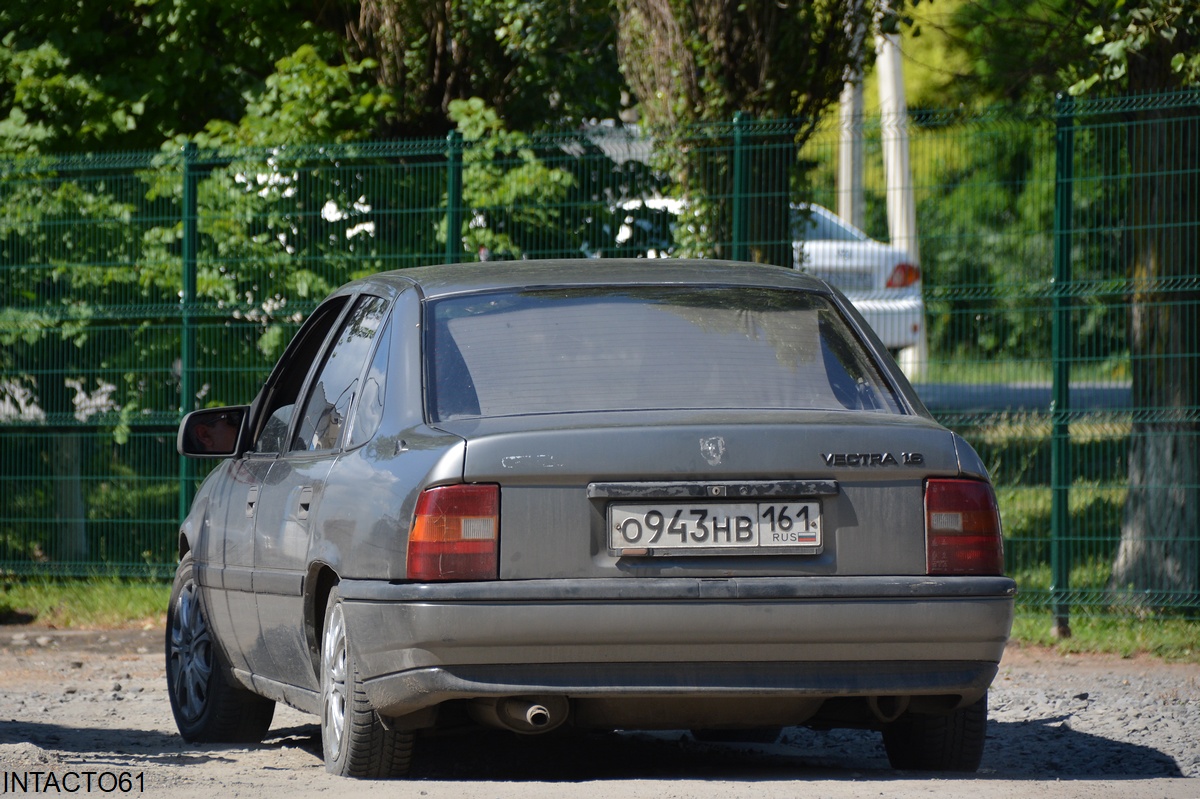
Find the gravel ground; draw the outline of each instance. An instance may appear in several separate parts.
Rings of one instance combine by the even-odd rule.
[[[175,735],[163,679],[160,629],[103,633],[0,628],[0,794],[42,793],[140,793],[181,798],[219,795],[306,798],[328,790],[395,796],[518,798],[570,796],[623,799],[726,796],[775,797],[814,796],[959,797],[969,792],[973,799],[1049,797],[1200,798],[1200,666],[1098,656],[1062,656],[1040,650],[1010,649],[991,693],[989,738],[980,773],[952,778],[890,770],[878,734],[855,731],[814,732],[792,727],[773,745],[704,744],[683,733],[616,733],[604,735],[527,737],[488,731],[468,731],[420,741],[412,780],[388,784],[350,783],[323,772],[316,719],[281,707],[266,742],[254,747],[189,746]]]

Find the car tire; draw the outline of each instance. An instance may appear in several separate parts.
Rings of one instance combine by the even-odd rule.
[[[196,743],[257,743],[263,739],[270,727],[275,707],[274,702],[231,684],[227,677],[228,667],[214,638],[194,575],[193,557],[190,552],[183,556],[177,568],[168,606],[165,642],[166,670],[170,703],[177,728],[184,740]]]
[[[334,586],[327,600],[321,651],[321,727],[322,747],[327,770],[336,775],[356,778],[377,779],[405,776],[408,772],[412,758],[414,734],[388,730],[368,702],[348,639],[343,608],[338,591]]]
[[[972,704],[943,715],[909,713],[884,727],[883,741],[890,764],[896,769],[959,772],[975,772],[979,767],[985,743],[987,722],[987,694]]]

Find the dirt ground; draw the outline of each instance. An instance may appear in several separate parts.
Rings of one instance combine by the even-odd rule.
[[[312,797],[325,792],[396,796],[494,799],[584,797],[599,799],[682,799],[686,797],[959,797],[969,793],[976,799],[1055,797],[1146,799],[1200,799],[1200,779],[1186,777],[1174,764],[1200,753],[1171,753],[1100,736],[1045,735],[1045,723],[1035,729],[994,714],[989,730],[989,750],[979,775],[947,778],[889,770],[877,735],[853,731],[817,733],[791,728],[772,745],[700,744],[683,732],[526,737],[491,731],[464,731],[420,741],[411,779],[388,783],[357,783],[327,775],[321,761],[319,731],[314,718],[280,706],[268,739],[258,746],[195,746],[184,743],[175,732],[165,688],[161,629],[95,632],[0,627],[0,794],[127,793],[174,797]],[[1107,657],[1063,657],[1045,651],[1009,649],[994,691],[1012,707],[1028,695],[1056,697],[1055,675],[1067,674],[1076,684],[1127,674],[1133,685],[1141,674],[1194,691],[1200,667]],[[1071,753],[1081,745],[1132,759],[1124,774],[1086,764]],[[1062,752],[1045,751],[1061,739]]]

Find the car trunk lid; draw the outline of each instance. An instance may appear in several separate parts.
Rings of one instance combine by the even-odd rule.
[[[864,575],[925,573],[924,482],[929,476],[955,476],[960,470],[952,434],[922,416],[829,412],[729,412],[716,414],[618,413],[531,416],[447,422],[439,426],[466,439],[465,482],[500,484],[500,578],[505,579],[670,576]],[[738,540],[737,520],[753,513],[761,514],[764,535],[776,514],[789,513],[788,536],[767,543]],[[641,524],[645,538],[635,536]]]

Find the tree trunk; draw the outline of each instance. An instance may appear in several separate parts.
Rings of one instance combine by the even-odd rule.
[[[1110,589],[1135,592],[1140,603],[1155,606],[1195,606],[1200,600],[1200,292],[1197,288],[1200,233],[1200,120],[1194,108],[1143,114],[1129,123],[1128,137],[1133,174],[1129,201],[1132,295],[1129,330],[1134,416],[1129,454],[1129,483],[1119,548],[1113,567]]]
[[[67,382],[70,376],[84,371],[78,366],[79,350],[73,343],[62,339],[55,332],[49,334],[34,350],[33,362],[50,371],[38,381],[40,403],[46,414],[48,423],[62,431],[45,439],[45,451],[52,483],[53,525],[44,542],[46,552],[53,561],[60,563],[78,563],[87,559],[90,553],[82,475],[83,471],[84,433],[71,430],[74,419],[74,392]]]
[[[49,450],[54,486],[55,517],[56,521],[51,552],[56,562],[81,562],[89,556],[86,523],[86,512],[82,489],[82,446],[81,435],[73,433],[63,433],[53,438]]]

